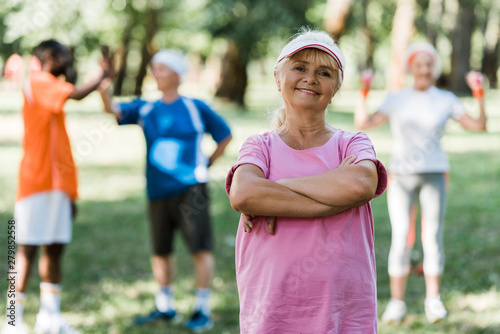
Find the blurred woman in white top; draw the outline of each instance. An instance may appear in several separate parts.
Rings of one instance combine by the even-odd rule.
[[[447,312],[440,298],[440,280],[444,267],[444,254],[442,238],[446,201],[446,178],[450,167],[447,156],[440,144],[447,120],[451,118],[460,123],[463,128],[476,131],[486,131],[486,123],[481,75],[473,72],[467,76],[467,83],[471,88],[479,104],[479,117],[476,119],[467,114],[463,105],[453,93],[441,90],[434,86],[435,79],[440,75],[440,65],[438,53],[432,45],[427,43],[414,43],[408,48],[406,59],[407,70],[413,78],[413,85],[391,93],[375,113],[369,115],[366,105],[366,93],[362,97],[361,102],[355,112],[355,123],[357,128],[364,130],[379,126],[389,121],[393,138],[393,146],[389,168],[388,205],[392,229],[392,236],[388,267],[391,289],[391,299],[382,317],[383,322],[400,322],[406,314],[406,306],[404,300],[407,277],[410,271],[410,257],[415,237],[416,204],[420,201],[422,221],[422,240],[424,255],[423,268],[426,285],[425,313],[429,322],[434,323],[446,317]]]

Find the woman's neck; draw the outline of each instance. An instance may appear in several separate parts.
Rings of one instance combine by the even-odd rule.
[[[423,84],[425,85],[419,84],[414,84],[413,87],[414,90],[421,91],[426,91],[432,87],[434,85]]]
[[[283,127],[288,132],[293,133],[300,137],[304,138],[312,136],[317,136],[318,133],[324,132],[327,125],[325,121],[325,117],[326,111],[299,110],[295,110],[289,106],[286,106],[285,109],[286,116],[285,123]]]
[[[322,146],[329,140],[335,131],[335,129],[330,126],[325,122],[324,115],[315,115],[314,117],[310,117],[306,114],[299,114],[287,113],[285,124],[277,130],[279,135],[286,144],[292,148],[299,150]]]

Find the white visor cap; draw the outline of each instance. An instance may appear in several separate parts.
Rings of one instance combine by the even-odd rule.
[[[165,49],[156,53],[152,58],[151,63],[159,63],[163,64],[167,66],[175,72],[181,77],[187,72],[187,62],[184,56],[180,51],[171,49]]]
[[[434,69],[433,74],[435,79],[439,78],[441,71],[441,63],[439,55],[437,51],[433,45],[427,42],[416,42],[418,43],[413,43],[409,45],[406,51],[405,59],[405,63],[406,71],[409,72],[410,63],[418,53],[424,53],[429,55],[433,58],[434,64]]]
[[[341,73],[342,79],[344,78],[345,62],[344,57],[339,47],[335,44],[332,45],[317,41],[313,40],[303,40],[299,41],[293,41],[286,45],[282,50],[275,64],[274,68],[276,68],[279,62],[285,58],[289,57],[298,52],[305,49],[310,48],[315,48],[325,52],[331,56],[332,56],[339,66]]]

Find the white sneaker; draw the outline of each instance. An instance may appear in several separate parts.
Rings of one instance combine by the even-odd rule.
[[[45,312],[40,312],[37,316],[36,324],[35,325],[34,330],[36,334],[80,334],[80,332],[71,327],[66,321],[61,314],[49,314]]]
[[[6,320],[2,328],[1,334],[28,334],[28,329],[26,325],[22,322],[18,323],[17,322],[15,326],[13,326],[7,323],[7,321]]]
[[[439,295],[430,298],[426,298],[425,303],[425,311],[427,319],[429,323],[435,323],[445,318],[447,314],[447,312],[441,300]]]
[[[382,316],[382,321],[385,323],[398,323],[402,321],[405,315],[407,310],[405,302],[401,300],[395,299],[391,299],[388,304]]]

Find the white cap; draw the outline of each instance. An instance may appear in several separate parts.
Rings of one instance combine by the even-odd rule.
[[[436,79],[440,76],[441,72],[441,64],[439,55],[437,51],[431,43],[425,42],[416,42],[418,43],[413,43],[408,47],[406,51],[405,62],[406,71],[409,72],[410,63],[418,53],[424,53],[429,55],[432,57],[434,64],[434,78]]]
[[[167,66],[175,72],[181,77],[187,72],[187,62],[184,56],[180,51],[172,49],[163,49],[155,54],[152,58],[151,63],[159,63],[163,64]]]
[[[315,48],[325,52],[334,58],[338,65],[341,72],[342,78],[344,77],[345,64],[344,57],[339,47],[335,44],[329,44],[314,40],[301,40],[297,41],[293,40],[285,46],[282,50],[275,64],[275,68],[282,59],[289,57],[298,52],[304,49],[309,48]]]

